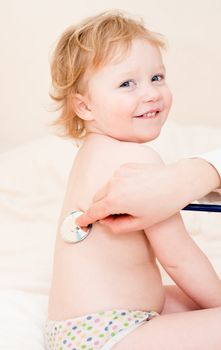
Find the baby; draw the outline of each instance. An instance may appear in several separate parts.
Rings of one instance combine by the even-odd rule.
[[[145,143],[158,137],[170,110],[172,99],[170,91],[166,83],[166,72],[162,59],[161,50],[165,45],[161,36],[147,29],[142,23],[116,11],[110,11],[88,19],[78,25],[71,27],[62,35],[54,53],[52,65],[52,77],[54,88],[53,98],[59,103],[61,114],[57,122],[65,127],[67,135],[82,141],[70,174],[58,227],[55,250],[53,275],[49,301],[49,312],[45,331],[46,349],[70,349],[74,350],[115,349],[148,349],[148,327],[161,317],[165,301],[165,292],[157,264],[156,258],[179,287],[201,308],[215,308],[221,305],[221,283],[208,260],[188,235],[179,214],[149,229],[119,235],[115,234],[98,222],[93,225],[87,237],[76,244],[67,243],[60,234],[64,220],[74,211],[86,211],[90,205],[94,195],[108,180],[115,170],[124,163],[132,162],[141,163],[163,164],[160,156]],[[126,338],[138,334],[140,328],[143,332],[134,343],[132,337],[129,345],[123,343]]]

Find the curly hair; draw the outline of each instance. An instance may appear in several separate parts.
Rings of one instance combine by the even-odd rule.
[[[71,102],[71,98],[72,94],[84,92],[84,77],[86,72],[95,70],[113,59],[117,48],[121,45],[124,52],[129,49],[133,39],[138,38],[144,38],[156,45],[161,49],[166,47],[165,41],[161,35],[151,31],[145,27],[142,20],[133,19],[121,11],[113,10],[115,11],[107,11],[95,16],[87,18],[82,22],[76,25],[69,27],[61,36],[54,51],[51,64],[52,90],[50,94],[51,98],[56,102],[57,110],[60,110],[60,115],[53,123],[53,125],[59,125],[63,127],[65,136],[81,139],[85,136],[85,132],[84,122],[75,112]]]

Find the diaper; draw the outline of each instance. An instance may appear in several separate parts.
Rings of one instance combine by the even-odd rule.
[[[45,345],[47,350],[107,350],[111,348],[124,337],[139,326],[159,314],[151,310],[146,312],[142,311],[112,310],[87,315],[62,321],[56,321],[48,320],[45,329]]]

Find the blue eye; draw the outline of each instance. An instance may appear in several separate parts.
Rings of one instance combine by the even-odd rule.
[[[158,82],[163,80],[164,79],[164,75],[160,74],[156,74],[158,75],[153,76],[151,80],[154,81],[158,81]]]
[[[134,80],[129,80],[124,82],[119,86],[122,87],[130,87],[134,84],[135,84]]]

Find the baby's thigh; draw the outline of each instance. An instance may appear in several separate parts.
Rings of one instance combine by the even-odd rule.
[[[221,322],[221,308],[214,308],[205,310],[193,311],[181,313],[176,313],[168,315],[162,315],[156,317],[134,330],[113,347],[113,350],[150,350],[194,350],[198,349],[203,350],[220,350],[221,338],[220,326]]]

